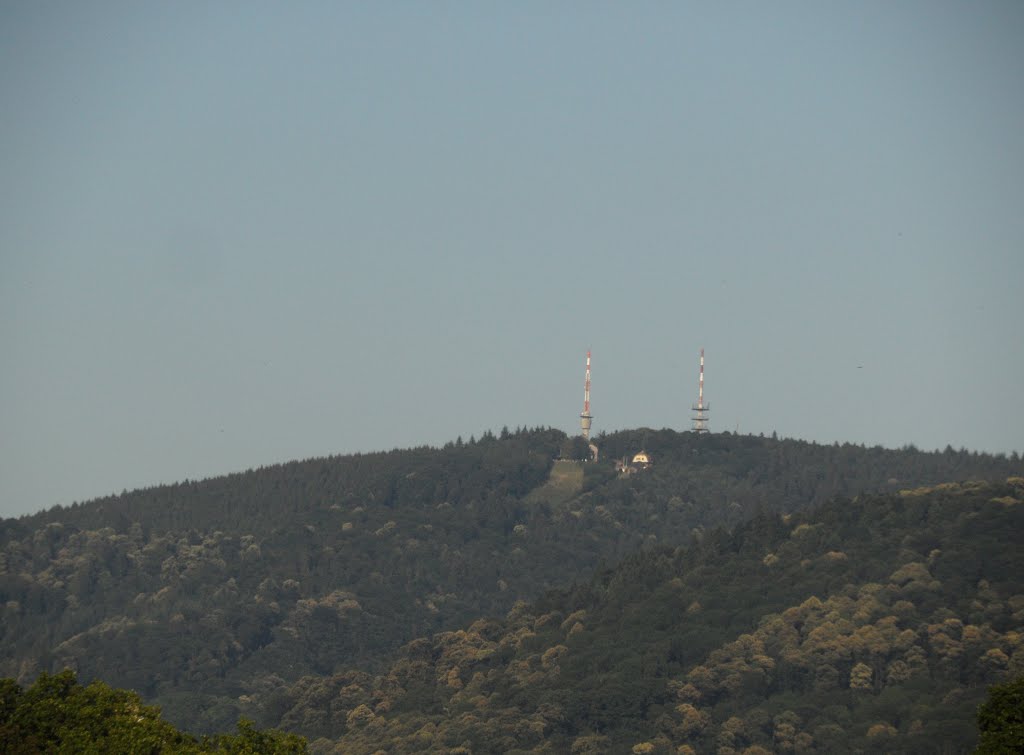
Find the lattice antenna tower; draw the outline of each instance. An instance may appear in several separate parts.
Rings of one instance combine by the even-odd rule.
[[[704,349],[701,347],[700,356],[700,368],[699,381],[698,402],[691,407],[695,414],[693,417],[693,431],[701,434],[710,432],[708,425],[708,414],[710,410],[710,403],[704,404]]]
[[[581,424],[581,433],[583,438],[588,441],[590,433],[592,421],[592,416],[590,412],[590,396],[591,374],[591,352],[588,350],[586,357],[585,386],[583,411],[580,416]]]

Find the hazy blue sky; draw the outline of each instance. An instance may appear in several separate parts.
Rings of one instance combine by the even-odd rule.
[[[296,458],[442,442],[508,424],[578,429],[585,350],[592,347],[594,432],[641,426],[688,428],[703,345],[712,429],[895,446],[1024,451],[1024,2],[979,2],[478,3],[76,2],[0,3],[0,514],[13,515],[135,487],[198,478]]]

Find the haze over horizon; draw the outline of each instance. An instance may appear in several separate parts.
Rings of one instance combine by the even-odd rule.
[[[992,1],[883,4],[694,4],[338,5],[100,3],[6,4],[0,15],[0,227],[0,516],[14,516],[128,489],[213,476],[293,459],[445,442],[507,425],[550,425],[577,432],[585,351],[593,349],[593,433],[642,426],[689,429],[700,347],[704,347],[711,428],[815,440],[1001,452],[1024,451],[1024,296],[1024,4]]]

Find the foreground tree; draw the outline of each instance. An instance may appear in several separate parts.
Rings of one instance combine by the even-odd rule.
[[[43,673],[29,689],[23,690],[13,679],[0,679],[0,739],[6,753],[71,752],[193,753],[215,752],[236,754],[265,753],[299,754],[307,752],[305,738],[272,730],[256,730],[249,721],[239,721],[238,734],[207,737],[200,740],[179,731],[162,719],[158,707],[144,705],[137,693],[112,688],[97,680],[83,687],[69,669],[55,675]]]
[[[975,752],[984,755],[998,755],[1024,752],[1024,676],[1016,680],[990,688],[988,698],[979,708],[977,717],[980,734],[979,745]]]

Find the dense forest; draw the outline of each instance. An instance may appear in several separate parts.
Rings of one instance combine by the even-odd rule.
[[[710,752],[968,752],[976,741],[976,711],[988,686],[1024,675],[1024,477],[1002,483],[953,484],[834,502],[810,514],[760,516],[728,533],[720,529],[691,547],[650,549],[570,590],[553,593],[531,605],[517,604],[503,620],[481,619],[464,628],[407,644],[387,672],[374,677],[355,671],[301,680],[289,690],[283,722],[322,735],[312,745],[313,752],[605,752],[663,753]]]
[[[735,435],[639,430],[599,436],[599,461],[574,462],[574,440],[552,429],[516,429],[444,446],[294,462],[209,480],[141,490],[0,522],[0,672],[26,685],[42,673],[71,668],[82,678],[136,690],[175,724],[196,733],[230,730],[241,715],[318,739],[314,749],[339,740],[358,751],[379,734],[402,743],[415,710],[445,736],[421,741],[422,749],[449,747],[452,731],[442,716],[452,701],[416,682],[389,696],[386,690],[397,664],[431,648],[423,663],[435,664],[438,639],[467,631],[503,648],[490,663],[513,662],[521,648],[500,646],[510,632],[530,631],[526,650],[549,639],[533,625],[541,616],[564,614],[556,624],[565,637],[533,674],[555,668],[577,703],[543,739],[579,749],[600,742],[663,745],[675,735],[650,727],[651,710],[635,708],[693,663],[756,631],[761,616],[787,611],[813,598],[858,601],[862,583],[886,587],[893,572],[911,561],[933,569],[927,557],[868,566],[831,523],[804,522],[815,538],[830,536],[833,581],[800,597],[790,557],[792,522],[826,503],[832,517],[859,510],[858,518],[882,515],[863,501],[906,502],[899,492],[956,480],[1001,481],[1024,474],[1022,460],[952,450],[930,453]],[[621,626],[662,627],[660,641],[608,639],[633,660],[630,713],[615,709],[615,700],[589,699],[588,684],[610,693],[614,688],[577,663],[573,636],[592,631],[616,584],[622,595],[644,599],[655,573],[685,582],[698,560],[705,570],[729,553],[734,538],[764,539],[756,567],[793,590],[770,600],[752,593],[732,594],[729,580],[714,571],[701,572],[707,593],[689,598],[683,618],[645,605],[619,606]],[[703,697],[658,703],[667,709],[687,704],[709,717],[701,751],[718,738],[716,706],[747,699],[689,681]],[[520,723],[538,712],[500,686],[485,693]],[[632,475],[620,475],[614,463],[644,449],[654,466]],[[799,732],[827,742],[813,727],[844,724],[804,717]],[[619,659],[587,655],[597,674],[610,674]],[[594,719],[603,709],[638,723],[627,726]],[[468,734],[463,738],[479,751],[496,741]],[[804,695],[808,689],[792,685],[771,695]],[[954,593],[968,583],[934,577]],[[460,671],[458,683],[468,688],[475,677]],[[537,743],[516,738],[513,748],[530,749]],[[875,524],[865,520],[855,532],[873,532]],[[369,711],[373,729],[356,725]],[[849,670],[837,661],[837,685]],[[990,630],[1005,635],[1007,628],[990,620]],[[761,742],[754,732],[735,741]],[[963,552],[982,547],[969,538]],[[768,547],[772,533],[786,542]],[[828,614],[852,610],[843,602]],[[1003,498],[1021,497],[1011,485]],[[486,675],[507,672],[497,664]]]

